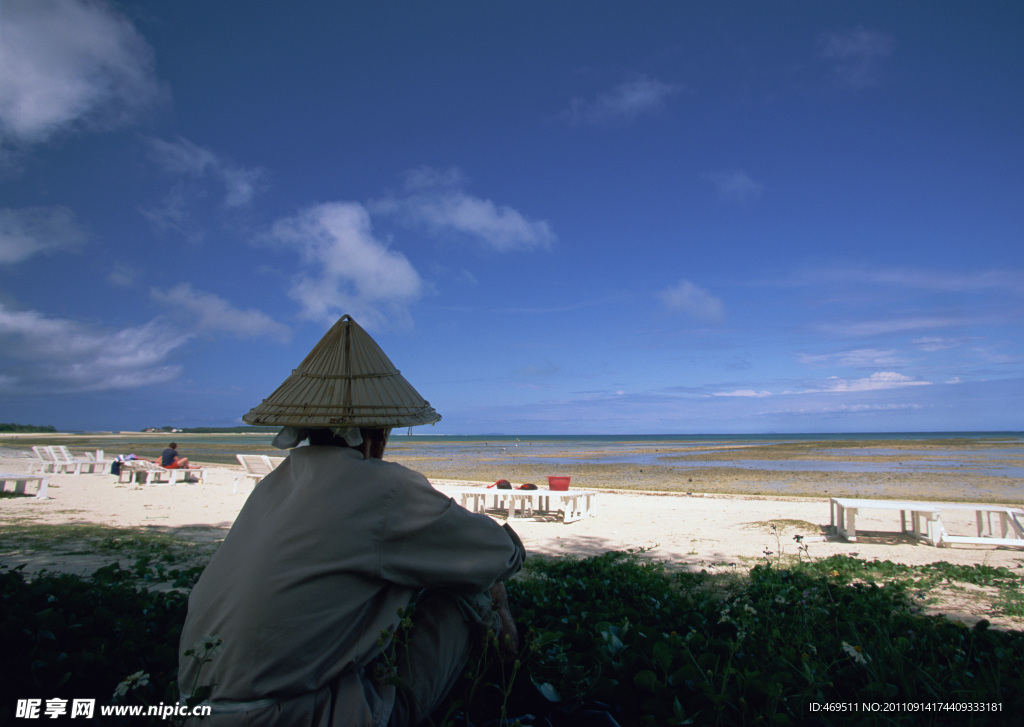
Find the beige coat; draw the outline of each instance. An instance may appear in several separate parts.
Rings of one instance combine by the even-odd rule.
[[[421,588],[444,588],[479,594],[520,569],[525,553],[517,537],[486,516],[471,513],[431,487],[423,476],[395,463],[366,459],[352,449],[312,446],[298,448],[253,490],[226,538],[192,592],[181,640],[181,652],[214,635],[224,643],[197,677],[197,660],[181,656],[178,685],[185,697],[204,685],[214,685],[210,699],[214,704],[249,703],[264,699],[299,709],[334,710],[336,715],[310,715],[310,724],[380,724],[386,721],[392,696],[371,690],[361,670],[379,655],[378,637],[398,624],[398,613]],[[356,695],[365,696],[365,704],[355,704]]]

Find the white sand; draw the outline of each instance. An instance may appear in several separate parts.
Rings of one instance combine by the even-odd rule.
[[[764,559],[766,549],[789,557],[797,555],[796,534],[806,536],[807,556],[817,559],[836,554],[915,565],[942,562],[1024,568],[1024,549],[977,545],[937,548],[900,533],[899,511],[864,511],[857,519],[858,542],[850,543],[826,534],[831,518],[828,498],[777,498],[731,495],[680,495],[603,492],[598,493],[598,516],[567,524],[553,519],[519,520],[512,524],[531,553],[553,555],[592,555],[611,550],[644,550],[649,556],[695,570],[703,568],[714,573],[743,572]],[[241,468],[209,467],[204,484],[145,486],[121,484],[113,474],[50,475],[49,498],[44,500],[29,497],[0,499],[0,538],[8,525],[85,523],[124,527],[149,527],[197,543],[216,543],[224,537],[252,487],[243,478],[236,494],[232,485]],[[0,562],[9,567],[24,565],[30,572],[42,569],[59,570],[85,575],[118,558],[117,552],[83,553],[82,548],[34,549],[18,545],[17,539],[4,539]],[[929,592],[941,600],[929,609],[971,623],[986,617],[997,627],[1024,629],[1024,619],[1001,616],[991,607],[997,589],[969,587]],[[943,523],[950,534],[975,535],[973,511],[943,512]],[[27,458],[0,457],[0,472],[27,473]],[[442,481],[433,483],[441,490],[478,483]],[[769,526],[776,522],[778,537]]]
[[[829,499],[780,498],[728,495],[679,495],[602,492],[598,496],[598,516],[567,524],[549,519],[518,521],[513,525],[531,553],[590,555],[608,550],[647,549],[651,556],[697,567],[734,565],[746,568],[763,557],[766,549],[791,555],[798,552],[794,534],[806,536],[810,556],[818,558],[839,553],[914,565],[941,561],[963,564],[981,563],[1014,567],[1024,563],[1024,550],[972,544],[938,548],[901,534],[899,512],[864,510],[857,519],[858,543],[849,543],[835,537],[821,538],[830,522]],[[186,536],[192,531],[202,531],[202,540],[218,539],[226,533],[252,486],[244,479],[233,493],[233,482],[240,468],[208,467],[205,483],[155,486],[119,484],[116,476],[105,474],[50,475],[49,499],[17,498],[0,500],[0,523],[92,523],[123,527],[155,527]],[[973,511],[950,511],[941,516],[950,534],[975,535]],[[0,458],[1,472],[27,472],[27,458]],[[779,541],[770,529],[770,521],[779,523]],[[434,484],[443,492],[453,483],[439,482]]]

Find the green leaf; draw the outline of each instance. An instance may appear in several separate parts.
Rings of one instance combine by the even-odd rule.
[[[643,670],[635,674],[634,679],[634,683],[640,688],[650,692],[656,691],[658,684],[658,680],[656,674],[650,670]]]
[[[655,660],[663,670],[668,671],[672,661],[671,649],[665,642],[659,641],[654,644],[653,649],[653,655]]]
[[[534,681],[534,685],[544,698],[551,702],[561,702],[561,696],[557,689],[551,684],[547,682],[542,683],[538,683]]]

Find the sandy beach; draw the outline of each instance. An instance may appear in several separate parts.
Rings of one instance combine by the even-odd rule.
[[[639,550],[690,568],[746,568],[764,557],[765,550],[791,555],[798,553],[794,535],[802,535],[811,558],[839,554],[911,564],[923,564],[939,561],[963,564],[983,563],[995,566],[1024,567],[1024,550],[973,544],[937,548],[900,533],[899,512],[865,510],[858,518],[859,541],[852,544],[829,534],[830,516],[829,497],[790,497],[692,492],[664,493],[589,488],[598,491],[598,516],[567,524],[547,517],[517,521],[514,526],[531,552],[554,555],[589,555],[610,550]],[[50,475],[49,499],[11,498],[0,499],[0,527],[7,529],[14,525],[87,523],[118,527],[146,527],[200,543],[217,542],[226,534],[252,486],[244,479],[234,493],[234,483],[241,467],[207,465],[205,483],[153,486],[120,483],[110,473]],[[102,556],[83,554],[70,556],[47,552],[25,552],[5,541],[0,557],[9,566],[26,563],[31,569],[61,567],[83,570],[102,562]],[[974,511],[942,513],[948,532],[969,535],[974,531]],[[29,460],[24,457],[0,457],[0,472],[27,472]],[[432,484],[445,493],[458,486],[485,486],[491,482],[435,479]]]
[[[993,503],[1021,507],[1019,479],[968,472],[959,464],[949,472],[926,475],[919,471],[855,472],[802,472],[769,468],[782,457],[791,469],[803,457],[844,459],[868,456],[883,468],[887,459],[906,459],[911,448],[920,458],[921,442],[882,449],[858,446],[829,453],[800,444],[712,448],[701,456],[714,464],[743,456],[753,464],[743,470],[702,466],[681,472],[672,465],[656,467],[588,462],[584,456],[570,468],[573,488],[597,491],[598,515],[567,524],[549,515],[515,521],[514,525],[531,554],[586,556],[613,550],[639,552],[682,568],[715,572],[743,572],[770,556],[822,558],[836,554],[913,565],[941,562],[1024,568],[1024,548],[966,544],[938,548],[901,532],[899,511],[865,510],[857,518],[858,542],[848,542],[831,531],[830,497],[871,497]],[[202,461],[206,475],[204,483],[148,486],[121,483],[110,473],[49,475],[49,499],[7,496],[0,500],[0,563],[10,567],[24,565],[29,572],[47,568],[88,575],[101,566],[128,558],[116,548],[96,548],[94,540],[77,541],[66,527],[53,543],[38,536],[39,526],[85,525],[112,528],[142,528],[192,546],[191,564],[201,565],[226,534],[253,485],[241,476],[241,466]],[[425,473],[437,489],[451,495],[457,487],[492,485],[495,471],[517,483],[528,481],[542,482],[546,464],[473,457],[456,460],[424,457],[414,448],[396,447],[387,457]],[[1022,464],[1019,443],[1007,454],[1004,442],[991,445],[999,449],[944,443],[936,446],[936,457],[958,447],[957,462],[990,461],[994,454],[1015,468]],[[31,438],[5,436],[0,444],[0,473],[28,472]],[[965,593],[949,593],[943,608],[969,621],[988,616],[984,601]],[[949,534],[976,535],[974,510],[943,511],[942,522]],[[166,434],[133,440],[142,453],[163,445]],[[1002,620],[1005,626],[1024,629],[1024,620]],[[815,496],[779,495],[779,491],[819,493]],[[793,536],[802,536],[803,553]],[[500,521],[505,513],[491,512]]]

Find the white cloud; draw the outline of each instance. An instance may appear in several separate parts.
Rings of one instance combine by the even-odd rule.
[[[686,280],[681,280],[677,285],[660,292],[658,296],[669,311],[683,313],[702,322],[709,323],[717,323],[723,321],[725,316],[723,303],[718,297]]]
[[[906,317],[846,324],[824,324],[818,327],[823,331],[834,334],[846,336],[873,336],[965,326],[975,324],[976,320],[960,317],[923,316]]]
[[[878,84],[881,65],[893,52],[895,43],[892,36],[886,33],[859,27],[845,34],[831,33],[823,33],[819,38],[819,50],[821,57],[833,62],[833,72],[838,82],[854,88],[863,88]]]
[[[843,366],[862,367],[895,366],[905,365],[908,361],[895,350],[884,350],[869,348],[863,348],[829,354],[797,354],[797,361],[802,364],[814,366]]]
[[[824,387],[815,391],[838,392],[859,392],[884,390],[914,386],[920,386],[931,385],[931,382],[917,380],[896,372],[884,372],[877,372],[866,378],[854,379],[844,379],[837,377],[830,377]]]
[[[745,202],[757,200],[761,197],[763,185],[755,181],[743,171],[719,172],[708,175],[715,186],[721,199],[736,202]]]
[[[896,268],[868,269],[851,268],[835,270],[816,270],[808,277],[807,282],[834,281],[840,283],[872,284],[944,292],[973,292],[1002,291],[1020,295],[1024,294],[1024,271],[1012,268],[971,271],[964,270],[946,271],[926,269]]]
[[[0,374],[6,390],[27,393],[42,391],[50,394],[139,388],[169,381],[181,375],[181,366],[166,363],[167,356],[190,338],[156,320],[143,325],[117,330],[97,330],[77,321],[47,317],[35,311],[10,311],[0,304],[0,365],[4,369]]]
[[[239,338],[252,338],[267,337],[286,343],[291,336],[288,327],[275,321],[261,312],[252,309],[240,310],[214,294],[195,290],[189,283],[182,283],[171,289],[165,291],[154,288],[150,290],[152,298],[172,307],[177,311],[184,312],[195,319],[194,330],[206,333],[227,333]]]
[[[223,204],[226,208],[248,206],[257,194],[265,188],[267,174],[263,169],[256,167],[244,168],[206,148],[181,137],[169,142],[159,139],[150,139],[149,144],[152,157],[166,172],[196,179],[211,177],[224,186]]]
[[[342,314],[349,313],[369,327],[408,320],[407,306],[419,298],[424,290],[421,278],[407,258],[375,238],[372,233],[370,215],[361,204],[349,202],[333,202],[312,206],[293,216],[275,222],[265,239],[298,252],[305,270],[294,279],[290,295],[302,305],[302,314],[306,317],[333,323]]]
[[[763,398],[772,396],[771,392],[766,390],[756,391],[748,389],[738,390],[728,392],[716,392],[712,396],[727,397],[750,398]]]
[[[105,3],[79,0],[5,0],[2,11],[2,41],[0,45],[0,133],[5,138],[26,143],[41,142],[61,130],[78,126],[94,129],[111,129],[130,123],[164,94],[154,76],[152,49],[129,21]]]
[[[119,287],[130,287],[134,285],[140,274],[140,271],[135,266],[122,262],[113,265],[106,277],[107,281]]]
[[[498,252],[510,252],[540,248],[547,249],[557,239],[546,221],[531,219],[511,207],[496,204],[490,200],[472,196],[463,190],[464,179],[457,169],[440,170],[424,167],[407,172],[404,193],[401,197],[390,196],[372,203],[369,208],[374,214],[393,215],[407,225],[424,227],[437,236],[453,232],[466,236],[485,247]]]
[[[923,409],[922,405],[914,403],[892,403],[890,404],[844,404],[824,406],[812,406],[788,408],[762,412],[758,413],[762,416],[791,415],[810,415],[814,416],[823,414],[881,412],[891,412]]]
[[[48,253],[60,250],[73,250],[78,248],[84,243],[86,236],[76,219],[72,211],[64,207],[35,207],[20,209],[0,209],[0,264],[19,262],[39,253]]]
[[[961,345],[961,341],[957,340],[938,337],[921,337],[911,341],[914,345],[923,351],[930,353],[946,350],[957,347]]]
[[[567,117],[571,123],[604,126],[630,123],[642,115],[659,111],[665,106],[667,99],[679,91],[679,87],[659,80],[642,76],[636,79],[622,83],[611,90],[592,99],[574,98],[571,102]]]

